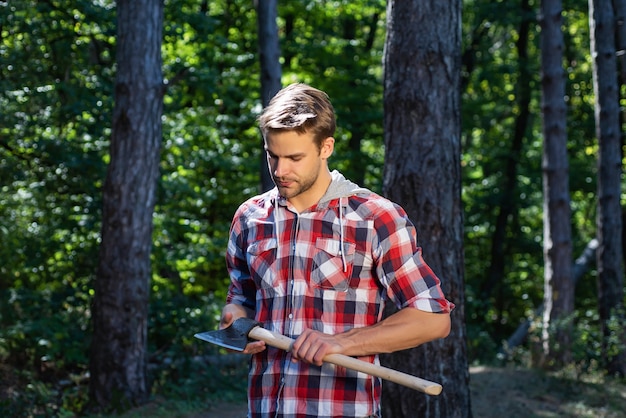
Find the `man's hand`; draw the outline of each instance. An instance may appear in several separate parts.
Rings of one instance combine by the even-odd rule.
[[[249,317],[247,311],[239,305],[229,304],[224,307],[220,320],[219,329],[229,328],[236,319],[243,317]],[[255,341],[247,344],[243,352],[245,354],[256,354],[265,350],[266,346],[264,341]],[[230,352],[236,352],[238,351],[227,349]]]
[[[342,353],[343,347],[339,342],[337,337],[309,329],[305,329],[303,333],[299,336],[293,344],[291,352],[293,357],[293,361],[302,361],[321,366],[325,357],[330,354]]]

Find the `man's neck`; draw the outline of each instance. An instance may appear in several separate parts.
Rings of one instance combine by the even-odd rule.
[[[314,185],[304,193],[288,200],[295,210],[299,213],[318,204],[321,198],[323,197],[332,181],[332,177],[329,170],[327,169],[322,172]]]

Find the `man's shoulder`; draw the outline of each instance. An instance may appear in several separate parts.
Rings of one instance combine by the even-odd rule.
[[[349,205],[357,212],[361,213],[367,217],[377,217],[386,213],[396,214],[404,212],[400,206],[388,199],[374,192],[370,191],[366,193],[360,193],[350,196],[349,201],[350,201]]]
[[[268,212],[274,205],[278,197],[274,188],[264,193],[253,196],[249,198],[240,204],[235,213],[235,217],[260,217],[267,216]]]

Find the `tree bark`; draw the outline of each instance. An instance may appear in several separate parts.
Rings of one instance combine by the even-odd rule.
[[[117,70],[110,150],[110,161],[103,191],[103,207],[100,251],[93,306],[93,334],[90,363],[90,399],[93,410],[119,410],[147,402],[150,392],[147,376],[147,328],[151,269],[152,221],[159,168],[163,90],[161,55],[163,5],[161,0],[122,0],[117,2],[118,27],[117,36]]]
[[[616,34],[615,38],[616,42],[616,56],[618,60],[619,74],[620,83],[626,86],[626,0],[613,0],[612,3],[615,16],[615,28]]]
[[[457,305],[452,314],[452,329],[448,338],[421,345],[417,348],[383,356],[382,361],[388,366],[443,383],[444,391],[437,397],[416,394],[397,385],[386,382],[383,389],[383,416],[396,417],[471,417],[464,310],[463,253],[463,217],[461,205],[460,140],[460,35],[461,1],[443,2],[436,0],[389,0],[387,6],[387,34],[384,59],[384,121],[386,154],[385,158],[383,192],[386,196],[402,205],[416,225],[427,262],[442,279],[442,286],[448,298]]]
[[[276,21],[277,17],[277,0],[260,0],[256,2],[259,52],[261,72],[261,96],[263,108],[267,106],[272,98],[282,87],[282,71],[279,59],[280,57],[280,51],[278,29]],[[262,191],[270,190],[274,185],[269,169],[265,151],[261,152],[261,170],[260,174]]]
[[[569,167],[567,149],[565,89],[565,73],[563,67],[564,40],[561,28],[562,22],[562,7],[561,0],[542,0],[541,5],[542,17],[541,21],[542,107],[544,145],[542,166],[543,170],[544,214],[543,224],[544,234],[543,242],[544,254],[544,302],[542,344],[542,366],[557,367],[559,368],[571,362],[571,347],[572,316],[574,309],[574,286],[572,278],[572,260],[571,217],[569,187]]]
[[[607,361],[606,370],[611,374],[626,375],[626,359],[623,303],[624,293],[623,287],[622,244],[621,234],[622,228],[620,200],[621,194],[621,134],[619,118],[619,100],[615,40],[615,15],[611,1],[589,0],[589,15],[594,88],[596,100],[595,105],[596,134],[599,142],[597,195],[598,199],[597,224],[599,247],[597,253],[598,281],[598,301],[600,318],[603,328],[603,341],[604,357]],[[622,344],[610,346],[609,341],[615,338]],[[615,320],[613,330],[610,323]]]
[[[618,64],[619,78],[619,83],[620,101],[624,99],[623,91],[626,84],[626,0],[612,0],[615,16],[616,34],[615,38],[616,42],[616,55]],[[626,224],[626,209],[622,207],[622,255],[623,265],[626,265],[626,229],[623,224]],[[623,125],[625,118],[624,109],[620,113],[620,125]],[[621,137],[622,145],[625,145],[624,132],[621,132]],[[625,156],[622,150],[622,159]]]

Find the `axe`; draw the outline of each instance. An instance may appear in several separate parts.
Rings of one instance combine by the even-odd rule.
[[[229,327],[219,330],[197,333],[193,337],[236,351],[243,351],[250,340],[256,340],[263,341],[268,345],[288,352],[295,340],[280,334],[264,329],[259,322],[246,318],[238,318]],[[340,354],[329,354],[322,361],[361,372],[393,382],[430,395],[439,395],[442,391],[442,386],[437,383],[420,378],[395,370],[374,364],[352,357]]]

